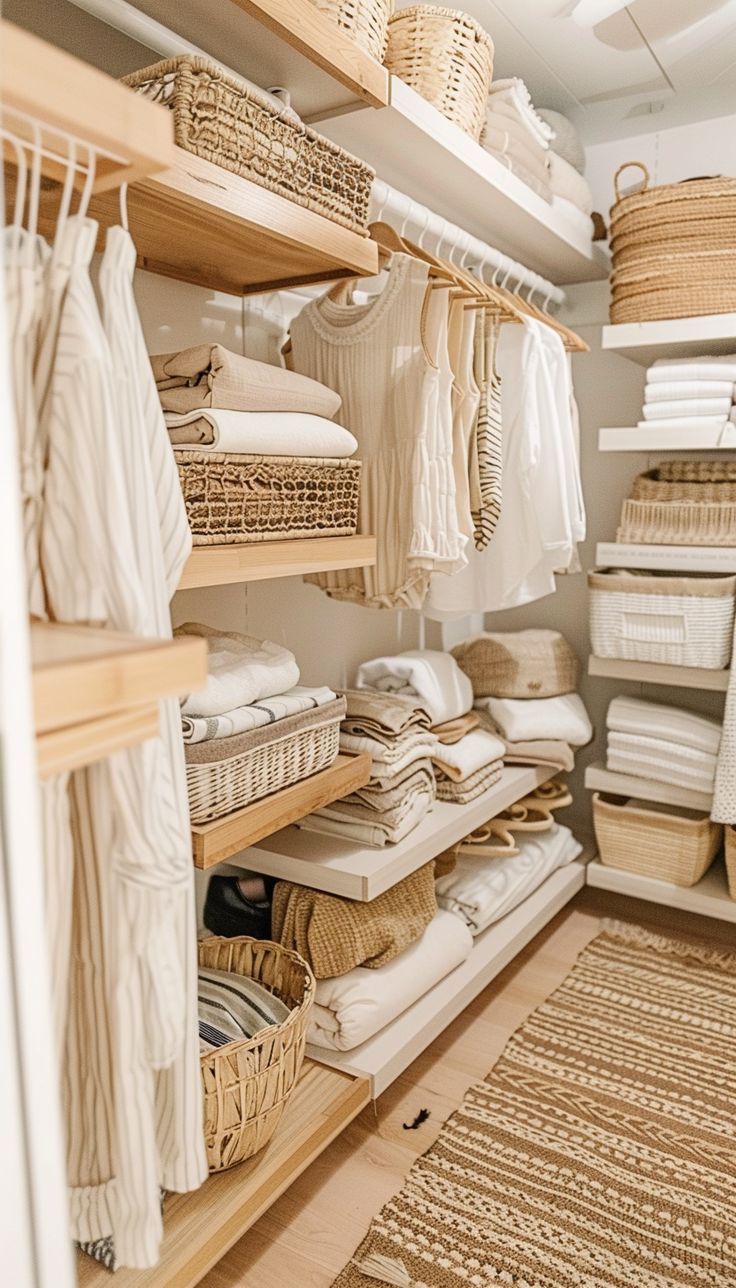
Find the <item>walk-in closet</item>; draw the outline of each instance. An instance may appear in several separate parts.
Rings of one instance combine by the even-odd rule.
[[[0,316],[0,528],[4,590],[0,606],[0,1097],[3,1284],[30,1288],[736,1288],[736,0],[467,0],[460,8],[389,0],[0,0],[0,128],[3,168]]]

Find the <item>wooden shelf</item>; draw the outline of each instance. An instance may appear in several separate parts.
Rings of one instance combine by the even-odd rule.
[[[668,882],[603,865],[599,859],[595,859],[587,868],[587,883],[594,887],[729,922],[736,922],[736,902],[730,898],[723,861],[718,859],[701,880],[693,887],[681,887]]]
[[[161,174],[136,184],[127,191],[130,231],[137,247],[138,267],[176,279],[237,295],[273,290],[285,285],[318,283],[350,275],[372,275],[377,271],[378,253],[374,241],[206,160],[177,147],[173,166]],[[101,194],[91,202],[90,213],[101,222],[101,244],[105,228],[120,222],[117,194]]]
[[[585,884],[585,860],[581,858],[551,874],[541,886],[514,910],[477,937],[470,956],[449,975],[371,1039],[351,1051],[336,1052],[309,1046],[311,1057],[328,1063],[331,1067],[369,1079],[373,1098],[379,1096],[407,1067],[509,963]]]
[[[712,794],[684,788],[635,776],[607,770],[603,763],[598,762],[587,767],[585,774],[585,785],[587,789],[633,798],[709,812],[712,802]]]
[[[736,353],[736,312],[690,318],[610,325],[602,328],[602,349],[617,351],[641,365],[650,366],[657,358],[666,357],[673,358],[706,355],[710,356]]]
[[[289,827],[270,836],[258,846],[238,854],[235,865],[267,875],[305,885],[360,901],[370,901],[542,783],[557,774],[548,767],[507,766],[497,783],[470,805],[463,806],[437,801],[432,810],[402,842],[381,848],[369,847],[331,835]]]
[[[730,671],[616,659],[601,658],[591,654],[589,658],[588,673],[592,676],[620,679],[643,683],[698,689],[704,691],[725,692],[728,687]]]
[[[644,570],[661,570],[676,573],[717,572],[724,574],[736,573],[736,546],[719,547],[713,546],[680,546],[613,543],[598,543],[596,550],[596,560],[599,567],[618,568],[636,568]]]
[[[304,575],[309,573],[375,565],[376,556],[376,537],[359,535],[352,537],[340,537],[195,547],[184,569],[178,590]]]
[[[654,453],[686,450],[691,451],[732,451],[736,446],[736,424],[729,424],[723,431],[659,430],[653,425],[648,428],[630,427],[606,427],[599,430],[598,449],[602,452]]]
[[[580,233],[579,229],[481,147],[472,138],[398,78],[391,77],[391,105],[380,112],[361,110],[319,121],[319,130],[375,167],[380,178],[485,241],[558,284],[607,278],[610,266],[606,252]]]
[[[192,826],[193,853],[195,866],[201,869],[210,868],[319,808],[365,785],[371,776],[372,758],[367,752],[356,755],[339,754],[329,767],[287,788],[213,822]]]
[[[369,1083],[305,1060],[301,1077],[274,1138],[262,1152],[241,1165],[209,1177],[200,1190],[184,1195],[170,1195],[164,1203],[164,1238],[159,1266],[151,1270],[119,1269],[114,1276],[115,1288],[192,1288],[370,1101]],[[78,1288],[109,1288],[112,1278],[108,1270],[82,1253],[77,1253]]]
[[[30,117],[42,124],[51,150],[66,152],[66,141],[54,131],[62,131],[113,155],[97,157],[95,190],[116,189],[121,183],[134,181],[170,167],[174,156],[172,113],[159,105],[150,103],[113,78],[9,22],[0,19],[0,96],[7,126],[25,138],[33,135],[20,117]],[[44,163],[45,173],[58,174],[59,170]]]

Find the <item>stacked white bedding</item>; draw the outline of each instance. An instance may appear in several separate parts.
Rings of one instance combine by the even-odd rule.
[[[677,359],[660,359],[647,371],[642,418],[639,422],[639,428],[658,428],[664,431],[683,430],[698,431],[705,430],[725,431],[736,416],[734,408],[734,392],[736,385],[736,355]]]
[[[519,78],[493,81],[489,92],[485,126],[481,141],[484,149],[548,202],[552,201],[549,166],[549,143],[555,131],[535,112],[526,84]]]
[[[608,741],[607,766],[609,770],[712,794],[721,735],[720,722],[674,707],[621,695],[610,703],[607,718]]]
[[[573,693],[541,699],[517,699],[490,697],[476,698],[475,707],[508,743],[517,743],[550,740],[561,741],[573,747],[586,745],[593,737],[593,729],[585,707],[578,694]]]

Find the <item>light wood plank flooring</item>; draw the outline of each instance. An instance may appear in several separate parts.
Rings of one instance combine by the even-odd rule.
[[[605,915],[681,933],[691,932],[728,947],[736,946],[734,926],[590,889],[582,892],[410,1067],[376,1103],[368,1107],[209,1274],[201,1283],[209,1288],[328,1288],[366,1233],[372,1217],[399,1188],[413,1160],[431,1146],[444,1120],[461,1101],[468,1086],[486,1075],[500,1055],[510,1035],[564,978],[583,947],[595,936]],[[431,1118],[416,1131],[404,1131],[402,1124],[411,1121],[423,1106],[431,1110]]]

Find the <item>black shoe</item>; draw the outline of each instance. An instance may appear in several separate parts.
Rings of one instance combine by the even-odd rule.
[[[271,901],[259,902],[251,901],[241,894],[237,877],[227,876],[213,876],[209,883],[203,916],[205,927],[214,934],[227,937],[249,936],[260,939],[271,939]]]

